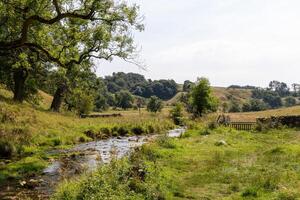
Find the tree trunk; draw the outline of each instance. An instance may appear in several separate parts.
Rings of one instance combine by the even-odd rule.
[[[60,110],[60,108],[64,99],[65,91],[66,93],[67,88],[65,84],[61,84],[57,89],[54,95],[54,96],[51,106],[51,110],[56,111],[54,112],[59,112]]]
[[[17,69],[13,74],[14,84],[14,88],[13,92],[14,94],[14,98],[13,96],[14,101],[23,102],[23,101],[25,97],[25,82],[28,75],[27,71],[23,69]]]

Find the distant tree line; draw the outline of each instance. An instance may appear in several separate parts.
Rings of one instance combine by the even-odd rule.
[[[173,80],[156,80],[152,81],[151,79],[146,80],[145,77],[139,74],[133,73],[127,73],[120,72],[116,73],[113,73],[112,76],[106,76],[104,80],[107,86],[108,91],[112,93],[118,92],[122,90],[127,90],[133,94],[134,95],[140,96],[145,98],[149,98],[152,96],[156,96],[162,100],[166,100],[170,99],[176,95],[178,91],[178,87],[176,82]]]
[[[241,105],[236,101],[232,100],[228,112],[243,112],[260,111],[268,109],[274,109],[279,108],[284,106],[288,107],[296,105],[300,98],[300,84],[294,83],[290,89],[287,84],[283,82],[280,82],[275,80],[270,82],[268,88],[263,88],[251,86],[239,86],[233,85],[228,88],[241,89],[252,89],[252,99],[245,103]],[[228,107],[228,105],[224,105],[224,107]]]

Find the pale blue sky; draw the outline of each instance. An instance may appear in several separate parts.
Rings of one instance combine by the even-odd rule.
[[[145,32],[135,34],[136,42],[142,49],[140,55],[147,66],[147,71],[140,70],[135,66],[119,60],[115,60],[111,63],[102,61],[98,63],[98,75],[102,76],[110,74],[115,71],[134,72],[140,73],[151,79],[174,79],[180,83],[187,79],[194,80],[200,76],[208,77],[214,86],[227,86],[233,84],[265,86],[272,80],[279,80],[289,83],[300,82],[300,0],[294,0],[168,0],[129,0],[141,6],[141,12],[145,17]]]

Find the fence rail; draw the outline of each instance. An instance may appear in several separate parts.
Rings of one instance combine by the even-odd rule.
[[[112,114],[92,114],[88,115],[84,114],[80,115],[81,118],[105,118],[112,117],[116,117],[123,116],[119,113],[114,113]]]
[[[231,122],[227,125],[231,128],[234,128],[238,130],[246,130],[246,131],[254,129],[256,125],[256,122]]]

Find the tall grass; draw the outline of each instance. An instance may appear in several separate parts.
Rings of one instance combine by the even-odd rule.
[[[94,198],[109,199],[256,199],[295,200],[300,198],[300,173],[299,169],[300,163],[299,132],[295,130],[284,129],[265,132],[255,132],[237,131],[232,129],[220,127],[210,130],[210,135],[203,135],[202,132],[205,128],[188,131],[189,137],[174,139],[161,137],[156,142],[141,148],[131,159],[103,167],[95,174],[87,175],[80,179],[68,182],[59,187],[54,199],[90,199]],[[228,145],[214,145],[219,141],[225,141]]]

